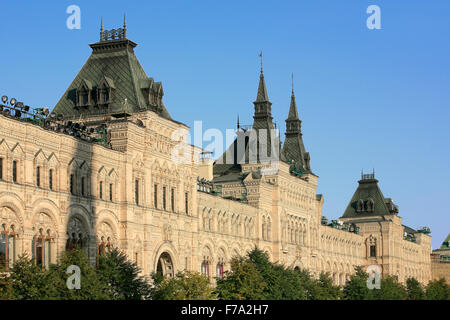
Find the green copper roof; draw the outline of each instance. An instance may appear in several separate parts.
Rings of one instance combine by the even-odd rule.
[[[131,113],[146,110],[156,111],[161,116],[171,120],[170,115],[161,100],[150,101],[149,91],[162,97],[163,93],[161,83],[155,83],[151,77],[149,79],[134,53],[134,49],[137,44],[125,38],[108,40],[102,30],[102,40],[89,46],[93,49],[91,55],[54,108],[53,113],[61,114],[67,117],[75,117],[85,115]],[[82,87],[84,83],[89,90],[92,103],[86,107],[77,105],[77,90]],[[101,105],[96,102],[98,95],[97,88],[103,83],[112,90],[109,104]]]
[[[294,91],[292,91],[291,98],[290,107],[288,116],[287,120],[299,120],[299,117],[296,102],[295,98]]]
[[[250,130],[239,128],[237,133],[238,137],[218,159],[214,164],[213,171],[215,176],[225,175],[230,173],[241,172],[241,163],[249,163],[251,159],[249,155],[252,141],[250,138],[254,134],[256,134],[256,138],[254,142],[256,143],[256,162],[259,163],[265,161],[259,148],[259,140],[261,136],[261,130],[267,130],[267,139],[266,156],[269,157],[272,155],[272,136],[273,132],[271,130],[275,128],[271,112],[271,103],[268,99],[268,95],[264,78],[262,71],[261,71],[256,101],[254,103],[254,122]],[[242,141],[242,145],[241,150],[242,154],[238,154],[238,142]],[[281,144],[278,136],[273,139],[277,139],[280,147],[278,151],[280,154]],[[230,159],[229,164],[227,161],[228,157]]]
[[[445,250],[450,249],[450,234],[449,234],[442,244],[440,248],[440,249],[444,249]]]
[[[261,71],[258,89],[257,94],[256,102],[268,102],[269,100],[265,82],[263,74],[263,72]]]
[[[301,120],[299,119],[297,107],[294,92],[292,89],[291,102],[288,117],[286,120],[286,132],[285,134],[286,138],[283,145],[282,154],[282,160],[289,163],[293,161],[293,162],[302,166],[303,167],[302,172],[305,173],[311,173],[310,162],[310,158],[309,154],[306,150],[303,142],[301,128]]]
[[[393,215],[398,213],[398,207],[394,205],[391,199],[384,197],[378,185],[378,180],[375,179],[374,174],[370,174],[368,175],[363,175],[355,192],[342,217],[343,218],[368,217],[373,216]]]

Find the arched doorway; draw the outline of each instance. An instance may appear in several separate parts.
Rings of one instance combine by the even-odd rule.
[[[170,256],[167,252],[163,252],[160,256],[158,260],[157,267],[157,273],[158,273],[164,276],[173,277],[174,275],[174,268],[172,260]]]

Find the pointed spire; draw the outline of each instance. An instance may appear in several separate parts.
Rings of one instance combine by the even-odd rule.
[[[237,128],[239,131],[240,128],[239,115],[238,113],[237,118]]]
[[[263,74],[263,57],[262,50],[261,50],[259,55],[260,59],[261,69],[261,74]]]
[[[261,60],[261,68],[259,85],[257,95],[256,102],[264,102],[269,101],[265,82],[263,73],[262,54],[262,50],[259,55],[259,56]]]
[[[102,41],[103,37],[103,19],[101,16],[101,24],[100,37],[100,41]]]
[[[292,96],[294,96],[294,73],[292,73]]]
[[[124,13],[124,22],[123,27],[124,33],[124,37],[126,40],[126,34],[127,30],[126,23],[126,13]]]
[[[294,92],[294,77],[292,72],[292,92],[291,97],[290,108],[287,120],[299,120],[299,118],[296,103]]]

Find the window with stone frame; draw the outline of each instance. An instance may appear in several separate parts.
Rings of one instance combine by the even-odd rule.
[[[12,163],[12,182],[14,183],[18,183],[18,162],[17,160],[13,160]]]
[[[82,81],[76,90],[77,101],[76,106],[79,107],[88,107],[92,105],[94,99],[92,99],[93,89],[91,82],[87,80],[83,79]]]
[[[114,82],[111,78],[104,76],[103,77],[97,87],[97,99],[98,105],[103,106],[110,104],[113,100],[114,90],[115,92],[115,86]]]
[[[32,240],[32,259],[36,265],[40,265],[45,268],[48,269],[52,260],[52,255],[55,253],[51,252],[56,248],[53,248],[54,237],[51,234],[50,228],[46,231],[40,228],[37,235],[34,236]]]
[[[2,157],[0,157],[0,180],[3,180],[4,162],[4,158]]]
[[[8,227],[6,224],[2,224],[0,231],[0,266],[7,270],[12,267],[15,261],[16,255],[16,234],[14,228],[14,224]]]

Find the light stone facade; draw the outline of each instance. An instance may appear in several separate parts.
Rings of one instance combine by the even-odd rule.
[[[405,240],[402,220],[398,215],[342,218],[349,225],[360,227],[359,233],[323,224],[322,217],[323,195],[317,195],[318,177],[307,170],[301,178],[292,174],[289,163],[280,160],[278,172],[268,175],[260,175],[261,164],[242,164],[241,180],[221,181],[213,172],[214,163],[207,159],[199,159],[201,149],[185,144],[180,148],[180,141],[186,142],[188,127],[152,110],[143,110],[124,117],[112,117],[108,115],[84,115],[82,119],[70,118],[93,128],[99,122],[107,125],[110,148],[0,114],[0,157],[2,161],[2,175],[0,181],[0,224],[3,233],[9,240],[7,257],[13,259],[24,253],[34,256],[43,264],[56,262],[61,253],[75,243],[80,243],[94,264],[97,254],[110,245],[124,251],[142,270],[142,274],[147,276],[155,270],[170,276],[183,269],[205,272],[212,278],[229,268],[230,259],[237,254],[242,255],[256,245],[267,252],[270,259],[294,268],[307,268],[316,276],[323,272],[330,272],[336,284],[343,285],[357,266],[379,265],[383,273],[398,276],[401,282],[412,275],[425,284],[431,277],[430,255],[431,249],[430,236],[415,231],[415,242]],[[214,182],[214,191],[220,184],[221,192],[204,191],[198,177]],[[376,254],[371,257],[371,245],[375,246]],[[189,161],[176,161],[177,156]],[[109,78],[103,82],[113,85]],[[85,81],[87,89],[91,85]]]

